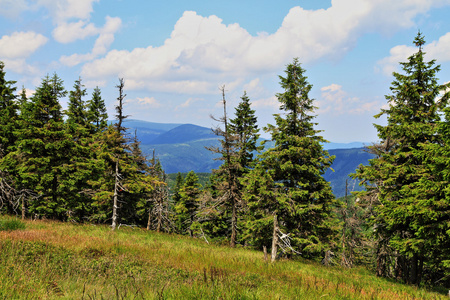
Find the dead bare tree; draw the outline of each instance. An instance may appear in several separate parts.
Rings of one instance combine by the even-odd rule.
[[[222,209],[231,209],[231,227],[230,246],[234,248],[236,244],[238,209],[241,201],[241,197],[239,189],[239,181],[236,170],[238,169],[236,158],[238,154],[238,149],[237,142],[239,137],[230,133],[229,130],[225,92],[225,86],[221,86],[220,90],[222,94],[223,116],[219,118],[211,117],[214,120],[222,124],[223,124],[223,129],[218,126],[212,130],[220,138],[221,146],[219,147],[206,147],[209,151],[222,155],[216,159],[224,161],[219,169],[212,171],[223,179],[218,186],[218,189],[222,191],[221,196],[214,200],[212,204],[213,207],[222,207]]]

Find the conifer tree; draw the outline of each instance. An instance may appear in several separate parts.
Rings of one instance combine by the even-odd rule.
[[[255,152],[262,150],[262,147],[257,145],[259,137],[260,137],[259,130],[257,123],[257,118],[255,114],[255,110],[251,109],[251,105],[250,100],[245,91],[241,99],[241,101],[235,109],[235,117],[229,121],[229,130],[230,133],[237,136],[237,143],[238,153],[237,158],[239,170],[238,173],[238,177],[242,177],[246,173],[255,165]]]
[[[16,141],[16,137],[14,133],[17,129],[18,125],[18,107],[14,93],[16,89],[14,86],[15,82],[13,81],[7,81],[5,77],[4,64],[0,60],[0,207],[2,208],[6,207],[6,210],[10,213],[12,213],[14,209],[14,183],[11,179],[10,174],[1,165],[2,158],[12,151],[13,152]]]
[[[45,77],[33,96],[29,105],[29,114],[22,116],[16,151],[9,153],[5,160],[10,169],[17,170],[17,183],[37,192],[41,195],[30,204],[30,212],[40,216],[56,218],[63,220],[67,218],[67,204],[64,199],[63,194],[64,186],[70,183],[65,175],[65,167],[68,161],[68,151],[73,148],[73,138],[66,133],[59,99],[66,95],[62,80],[55,74],[51,77]]]
[[[191,237],[193,233],[191,226],[193,224],[197,210],[201,191],[201,186],[198,182],[198,177],[194,171],[190,171],[186,176],[184,183],[180,191],[180,201],[176,204],[175,209],[178,216],[180,220],[181,230],[183,234],[186,230]]]
[[[174,210],[175,210],[177,205],[180,203],[181,199],[181,190],[184,184],[184,180],[183,177],[180,172],[178,172],[176,177],[175,184],[171,198],[173,205]],[[175,225],[175,229],[177,233],[182,233],[183,231],[183,219],[180,215],[176,214],[175,213],[173,221]]]
[[[254,217],[248,222],[249,234],[255,246],[262,247],[269,243],[268,237],[272,237],[272,260],[275,259],[279,243],[278,236],[282,233],[289,234],[296,252],[300,252],[306,257],[321,256],[328,247],[329,237],[332,232],[328,223],[334,197],[329,184],[322,176],[332,163],[333,159],[322,147],[322,143],[327,142],[322,137],[318,135],[319,131],[314,129],[313,101],[308,95],[312,87],[307,81],[298,59],[294,59],[292,63],[287,66],[284,77],[280,76],[280,83],[285,92],[276,95],[281,104],[280,108],[285,114],[274,114],[276,125],[268,125],[266,130],[271,133],[275,145],[259,156],[260,161],[246,178],[246,199]]]
[[[108,116],[106,108],[105,103],[101,96],[101,91],[97,86],[92,93],[92,98],[89,100],[87,105],[88,109],[88,114],[87,118],[92,127],[92,133],[97,133],[102,131],[106,129],[107,125]]]
[[[218,169],[213,171],[214,175],[213,181],[215,190],[214,197],[203,206],[202,210],[203,220],[203,227],[209,227],[206,231],[210,234],[225,236],[227,232],[222,232],[222,228],[228,228],[230,236],[230,246],[234,247],[238,238],[237,233],[237,224],[242,211],[245,207],[242,198],[242,192],[243,187],[240,181],[252,166],[254,161],[253,152],[260,149],[256,144],[259,136],[255,111],[250,108],[250,101],[245,92],[236,110],[234,119],[229,119],[227,115],[224,87],[222,87],[222,91],[224,110],[224,115],[218,121],[223,124],[224,130],[218,127],[214,131],[217,135],[221,137],[221,147],[209,147],[208,149],[221,155],[218,159],[222,160],[223,164]]]
[[[14,145],[16,139],[14,135],[14,132],[17,128],[18,106],[16,102],[16,94],[15,96],[16,87],[14,87],[15,81],[9,81],[5,79],[6,74],[4,70],[4,64],[0,60],[0,159],[9,152]]]
[[[86,90],[81,82],[81,78],[75,81],[74,90],[69,92],[69,98],[68,109],[66,113],[68,117],[68,123],[73,123],[78,124],[85,128],[87,127],[87,114],[85,101],[83,99],[87,94]]]
[[[438,234],[434,229],[443,225],[437,216],[441,208],[447,207],[442,202],[441,195],[432,195],[434,190],[426,192],[423,187],[433,185],[440,174],[433,172],[428,161],[432,150],[442,146],[444,136],[437,131],[440,108],[446,105],[450,95],[444,91],[449,86],[438,84],[436,76],[441,67],[435,65],[435,59],[425,63],[422,47],[426,43],[420,31],[413,41],[419,50],[401,64],[404,74],[395,73],[391,88],[391,95],[385,96],[390,108],[382,110],[376,117],[387,115],[387,125],[375,125],[384,151],[377,151],[379,155],[370,161],[369,166],[360,166],[354,177],[367,182],[368,186],[376,186],[379,205],[374,208],[375,214],[373,222],[376,233],[390,249],[390,265],[385,259],[378,274],[386,276],[392,276],[412,284],[420,284],[425,266],[429,262],[428,255],[439,244],[437,239],[432,238],[427,234]]]
[[[229,119],[227,114],[225,92],[225,88],[223,85],[221,88],[224,113],[222,117],[216,120],[223,124],[223,129],[218,126],[218,127],[212,130],[217,136],[221,137],[220,141],[221,147],[209,147],[206,149],[221,155],[217,158],[223,162],[219,169],[213,171],[217,178],[216,183],[218,183],[217,188],[220,192],[212,205],[219,209],[219,215],[222,214],[228,215],[231,219],[231,226],[230,246],[235,248],[237,232],[237,211],[241,196],[240,196],[238,176],[237,171],[239,167],[237,159],[238,150],[237,145],[238,136],[231,133],[229,129]]]

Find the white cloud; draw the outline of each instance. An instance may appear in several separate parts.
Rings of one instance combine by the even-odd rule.
[[[9,36],[6,35],[0,38],[0,57],[8,59],[24,58],[29,56],[46,43],[48,39],[42,35],[34,32],[16,32]]]
[[[17,17],[21,12],[27,9],[27,1],[25,0],[0,0],[0,7],[1,7],[0,11],[0,15],[2,15],[6,17],[13,18]]]
[[[90,15],[93,11],[93,3],[100,0],[37,0],[37,3],[42,6],[46,7],[52,16],[54,22],[59,24],[71,19],[89,19]]]
[[[359,115],[367,113],[373,113],[379,111],[381,104],[377,101],[364,102],[360,99],[356,97],[350,97],[347,92],[344,91],[340,85],[336,84],[332,84],[321,88],[321,96],[315,105],[319,107],[318,113],[323,114],[329,113],[334,115],[351,114],[355,115]]]
[[[175,106],[175,110],[183,109],[191,107],[195,103],[204,101],[204,99],[198,98],[188,98],[187,100],[176,107]]]
[[[41,74],[40,70],[38,68],[27,63],[25,59],[24,59],[18,58],[20,59],[4,59],[3,61],[5,64],[5,68],[14,72],[18,74],[24,74],[28,76],[37,76]]]
[[[288,62],[294,57],[298,57],[302,63],[309,63],[322,59],[336,60],[354,47],[358,38],[365,33],[374,31],[389,34],[403,28],[414,26],[416,17],[439,5],[450,4],[450,0],[440,1],[399,0],[394,3],[389,0],[333,0],[330,9],[306,10],[299,7],[293,7],[284,19],[280,28],[273,34],[264,33],[253,36],[237,24],[224,24],[222,20],[216,16],[203,17],[191,11],[185,12],[175,25],[170,37],[159,47],[137,48],[133,50],[112,50],[104,57],[85,64],[82,71],[82,76],[91,79],[122,76],[132,83],[132,89],[151,89],[180,92],[192,91],[198,93],[216,93],[215,85],[208,82],[219,83],[255,75],[260,73],[273,72]]]
[[[130,100],[129,102],[137,102],[138,104],[152,107],[156,108],[161,107],[161,103],[160,103],[153,97],[147,97],[139,98],[139,97],[134,100]]]
[[[378,61],[377,67],[381,68],[382,72],[386,75],[392,75],[393,72],[399,72],[400,67],[399,63],[407,61],[409,57],[418,51],[417,47],[403,45],[399,45],[394,47],[390,51],[390,56],[384,58]],[[450,32],[442,36],[438,40],[424,45],[423,50],[425,53],[425,59],[428,60],[435,59],[439,62],[443,62],[450,61]]]
[[[92,23],[88,23],[83,20],[76,22],[68,23],[62,22],[59,26],[55,28],[53,32],[53,36],[55,40],[61,43],[68,43],[73,42],[79,39],[84,39],[87,37],[96,35],[99,33],[99,29]]]
[[[279,109],[279,108],[281,104],[278,100],[276,96],[269,96],[271,97],[263,98],[259,98],[253,101],[252,102],[252,107],[253,109],[258,108],[267,108]]]
[[[397,72],[399,67],[399,62],[405,62],[409,56],[411,56],[417,49],[417,48],[404,45],[394,46],[390,51],[390,56],[382,59],[378,61],[377,65],[381,68],[381,70],[385,75],[390,76],[393,72]]]
[[[103,28],[98,28],[92,23],[87,24],[83,21],[68,24],[64,23],[56,28],[53,33],[55,39],[59,42],[64,43],[68,43],[76,41],[78,39],[83,39],[90,36],[99,35],[95,42],[91,53],[83,54],[73,54],[69,56],[63,56],[60,58],[60,62],[68,66],[74,66],[84,62],[92,60],[101,55],[105,54],[114,41],[114,34],[120,29],[122,22],[120,18],[107,16],[105,24]]]

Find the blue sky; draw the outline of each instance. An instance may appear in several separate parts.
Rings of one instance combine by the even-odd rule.
[[[216,125],[209,115],[221,116],[219,87],[225,85],[229,113],[246,90],[261,126],[273,123],[273,114],[279,112],[275,94],[281,92],[278,75],[282,75],[286,65],[298,57],[313,88],[309,96],[315,99],[318,128],[326,139],[333,142],[374,142],[378,139],[372,123],[382,124],[385,120],[372,118],[387,104],[384,96],[389,94],[393,71],[401,71],[398,65],[416,50],[411,43],[419,29],[425,34],[427,59],[436,59],[443,69],[438,75],[441,84],[450,81],[450,0],[336,0],[226,1],[62,0],[0,0],[0,58],[6,65],[7,79],[16,81],[19,88],[24,86],[31,95],[44,76],[56,72],[64,81],[67,90],[73,89],[74,81],[80,77],[90,96],[95,85],[100,87],[111,117],[116,103],[118,78],[124,78],[126,97],[125,111],[131,118],[154,122],[173,123],[190,123],[208,127]]]

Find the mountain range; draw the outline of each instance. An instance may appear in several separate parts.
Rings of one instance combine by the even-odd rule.
[[[156,123],[130,119],[126,121],[124,125],[128,128],[128,133],[132,135],[136,134],[141,143],[141,149],[146,156],[150,157],[154,154],[160,161],[166,173],[185,173],[192,170],[197,173],[209,173],[220,166],[221,162],[217,160],[218,156],[204,147],[219,146],[219,139],[210,128],[203,127],[191,124],[161,123]],[[369,159],[374,157],[364,150],[364,144],[360,142],[354,142],[352,143],[330,143],[324,144],[324,149],[328,150],[330,154],[336,157],[332,166],[333,171],[329,170],[324,174],[324,178],[330,182],[334,193],[336,197],[344,196],[346,192],[346,180],[348,180],[348,192],[361,190],[361,188],[355,180],[349,178],[348,175],[354,172],[359,164],[367,164]]]

